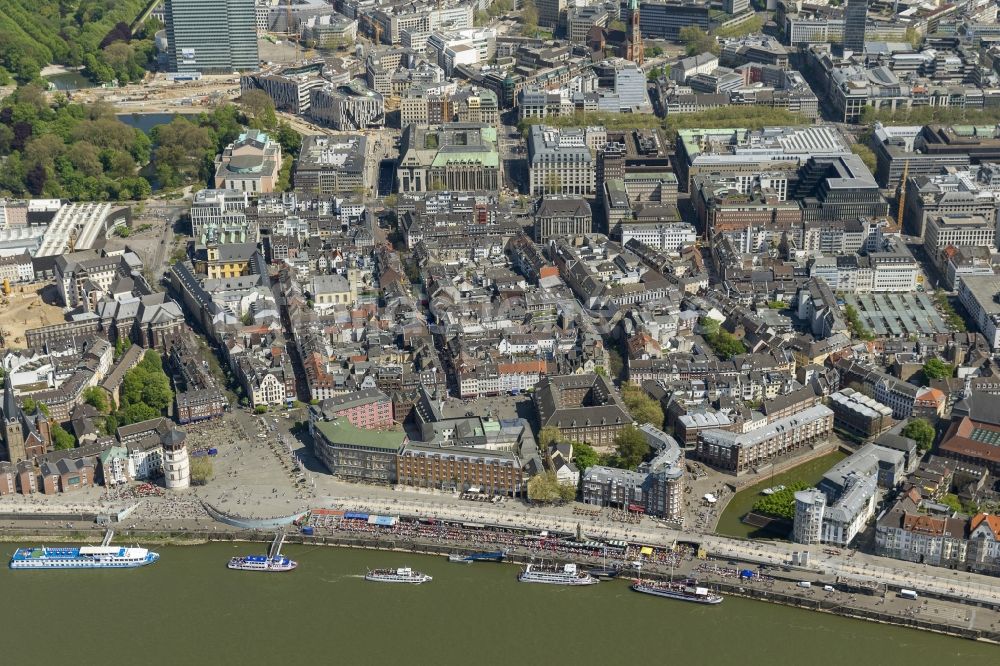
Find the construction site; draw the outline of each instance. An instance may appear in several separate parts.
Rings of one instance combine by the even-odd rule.
[[[0,349],[25,347],[25,331],[35,328],[64,322],[63,309],[57,303],[56,286],[36,281],[36,283],[11,285],[4,283],[0,298],[0,309],[3,313],[0,323]]]

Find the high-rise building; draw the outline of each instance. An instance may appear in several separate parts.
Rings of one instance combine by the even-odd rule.
[[[168,44],[168,68],[173,72],[215,74],[258,69],[259,65],[254,0],[165,0],[165,13]]]
[[[555,28],[560,24],[560,15],[566,8],[566,0],[536,0],[536,6],[538,17],[537,21],[539,26]]]
[[[843,40],[843,47],[845,51],[860,53],[864,52],[865,38],[865,32],[867,17],[867,0],[849,0],[845,13]]]

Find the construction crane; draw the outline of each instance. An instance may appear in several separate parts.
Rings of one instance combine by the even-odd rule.
[[[362,14],[361,17],[362,21],[367,25],[369,34],[373,36],[373,41],[376,45],[380,43],[382,28],[380,24],[369,14]]]
[[[902,233],[903,219],[905,214],[906,192],[906,188],[908,176],[909,162],[908,158],[904,163],[904,167],[901,179],[900,188],[900,193],[897,199],[897,211],[896,222],[899,228],[899,232]]]
[[[295,46],[295,51],[294,62],[299,62],[299,53],[300,37],[296,31],[293,38],[292,23],[292,0],[287,0],[286,5],[286,31],[287,39],[291,42],[294,38]]]

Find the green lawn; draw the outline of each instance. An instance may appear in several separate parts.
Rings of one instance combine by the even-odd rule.
[[[737,493],[727,506],[718,523],[716,533],[724,535],[745,538],[753,538],[774,535],[766,534],[757,534],[757,528],[741,522],[742,517],[749,512],[763,489],[778,484],[788,485],[792,482],[799,481],[812,485],[818,482],[827,470],[847,455],[838,450],[776,475],[772,478],[768,476],[762,481]]]

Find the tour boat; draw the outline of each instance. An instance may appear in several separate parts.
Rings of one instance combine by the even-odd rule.
[[[11,559],[9,565],[11,569],[74,569],[97,568],[135,568],[154,563],[159,559],[159,555],[144,548],[136,547],[96,546],[51,548],[43,547],[18,548]]]
[[[297,563],[284,556],[270,557],[262,555],[252,555],[250,556],[242,556],[232,557],[227,565],[229,569],[245,571],[284,572],[293,570],[297,567]]]
[[[562,566],[552,566],[528,564],[518,577],[519,582],[540,583],[562,585],[591,585],[600,582],[587,572],[578,572],[575,564],[570,563]]]
[[[638,580],[631,586],[634,591],[657,596],[703,604],[717,604],[722,602],[723,598],[719,595],[711,593],[707,588],[698,586],[696,581],[666,582],[662,583],[651,581]]]
[[[419,584],[431,581],[432,577],[407,567],[392,569],[379,569],[369,570],[365,577],[366,581]]]

